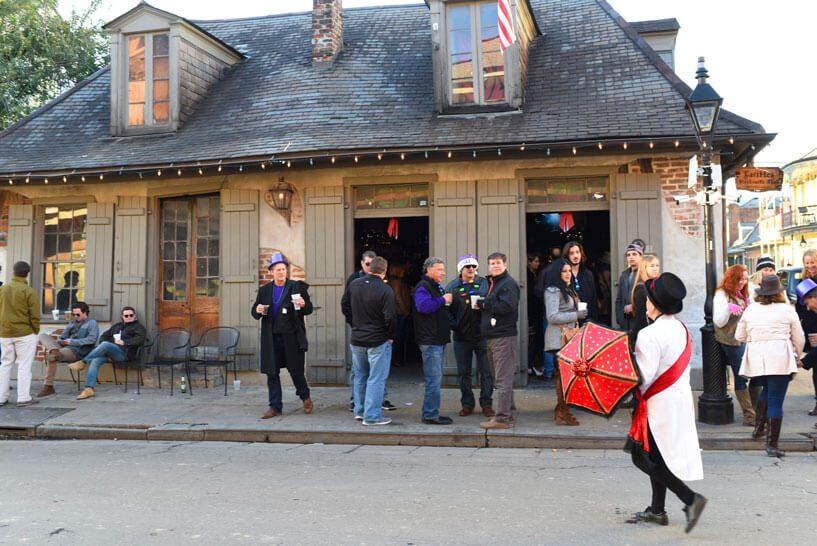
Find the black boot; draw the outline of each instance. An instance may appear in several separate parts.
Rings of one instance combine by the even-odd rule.
[[[663,511],[659,513],[653,511],[652,507],[647,507],[644,511],[635,513],[632,518],[625,521],[628,523],[634,523],[645,522],[654,523],[662,526],[666,526],[669,524],[667,512]]]
[[[755,427],[752,434],[752,439],[762,439],[766,430],[767,420],[767,405],[765,401],[758,401],[756,407],[755,414]]]
[[[766,452],[768,456],[781,458],[786,454],[778,448],[778,444],[782,423],[782,418],[771,418],[769,421],[766,446]]]

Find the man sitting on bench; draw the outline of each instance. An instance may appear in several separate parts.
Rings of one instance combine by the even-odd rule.
[[[46,369],[44,384],[38,395],[39,399],[56,393],[53,385],[58,362],[74,362],[90,353],[96,344],[99,337],[99,327],[97,321],[89,317],[89,306],[84,302],[75,302],[72,306],[72,320],[56,340],[50,334],[41,332],[37,338],[42,345],[45,353]]]
[[[109,361],[116,362],[126,362],[136,357],[139,348],[144,344],[146,337],[146,330],[138,321],[133,307],[127,306],[122,309],[122,321],[114,324],[100,336],[100,344],[82,359],[70,364],[68,368],[79,372],[90,366],[86,379],[84,390],[77,396],[77,400],[82,400],[94,397],[99,367]]]

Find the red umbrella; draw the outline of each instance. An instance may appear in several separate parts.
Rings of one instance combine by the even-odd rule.
[[[557,358],[565,400],[569,404],[606,416],[610,416],[620,401],[639,384],[639,377],[631,357],[626,333],[609,329],[592,323],[588,323],[557,353]]]

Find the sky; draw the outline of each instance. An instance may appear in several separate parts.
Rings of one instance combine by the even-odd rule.
[[[817,147],[817,109],[813,103],[817,88],[817,71],[813,70],[814,23],[817,19],[817,3],[813,0],[682,0],[609,0],[610,4],[628,21],[675,17],[681,25],[675,52],[675,68],[681,78],[693,87],[697,56],[705,56],[711,84],[724,99],[724,108],[762,124],[767,132],[775,132],[779,136],[756,159],[757,166],[780,166],[801,157]],[[312,10],[312,0],[149,0],[152,5],[191,19],[223,19]],[[138,0],[103,0],[99,13],[100,19],[108,21],[137,5]],[[378,5],[417,4],[421,0],[343,0],[343,8]],[[60,10],[66,15],[73,8],[81,10],[87,7],[91,0],[59,0]]]

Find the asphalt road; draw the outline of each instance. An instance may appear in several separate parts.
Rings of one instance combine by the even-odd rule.
[[[310,445],[88,441],[0,441],[0,543],[171,544],[271,543],[276,544],[631,544],[691,542],[713,544],[808,544],[817,536],[817,454],[794,454],[780,462],[755,452],[709,452],[704,455],[706,479],[693,485],[711,501],[693,534],[684,536],[680,502],[668,498],[669,528],[626,524],[627,515],[649,504],[649,481],[630,465],[627,454],[617,451],[582,451]]]

